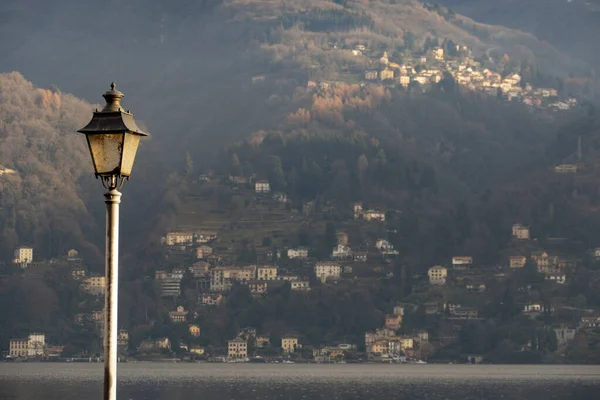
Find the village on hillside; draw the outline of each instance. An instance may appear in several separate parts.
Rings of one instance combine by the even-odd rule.
[[[171,358],[220,362],[421,362],[463,338],[470,322],[486,320],[490,307],[503,307],[489,304],[491,294],[503,290],[508,281],[513,281],[523,275],[536,276],[557,293],[577,276],[578,267],[583,262],[600,263],[600,246],[578,257],[564,256],[553,245],[566,239],[542,241],[533,237],[529,226],[517,223],[505,234],[511,238],[511,252],[496,265],[481,264],[469,254],[459,254],[412,277],[412,296],[382,311],[379,329],[364,331],[364,340],[353,342],[342,336],[327,343],[315,343],[293,328],[277,335],[253,326],[239,328],[237,334],[225,339],[224,346],[203,341],[204,326],[201,317],[206,311],[227,305],[231,292],[243,288],[255,299],[267,298],[271,293],[289,290],[290,296],[310,296],[312,291],[347,285],[372,287],[388,280],[401,278],[394,266],[401,254],[386,237],[388,217],[395,211],[355,203],[346,222],[333,232],[335,242],[326,256],[318,255],[313,247],[302,245],[279,246],[265,239],[249,257],[234,249],[240,229],[232,231],[226,223],[206,222],[211,228],[202,230],[202,218],[198,228],[166,232],[163,241],[164,262],[156,267],[154,275],[146,278],[164,303],[165,323],[177,332],[177,340],[167,336],[139,336],[141,327],[133,326],[120,330],[118,338],[121,357],[148,360]],[[593,338],[600,325],[600,310],[588,309],[585,298],[569,299],[563,296],[543,297],[529,284],[518,286],[512,307],[520,307],[519,322],[536,333],[524,339],[520,351],[524,353],[547,346],[546,351],[563,354],[577,337]],[[83,296],[87,296],[86,308],[73,315],[73,323],[82,329],[95,331],[102,339],[104,315],[102,300],[106,284],[104,276],[90,273],[76,250],[72,248],[62,260],[34,261],[34,248],[22,246],[16,249],[12,265],[30,275],[47,265],[68,265],[68,280],[77,284]],[[299,223],[310,218],[312,205],[307,203],[303,213],[290,212],[286,194],[272,192],[269,181],[230,175],[224,182],[235,192],[255,203],[253,215],[260,215],[262,223],[254,222],[249,225],[255,236],[262,228],[271,230],[286,223]],[[7,359],[52,360],[87,360],[100,357],[99,353],[70,354],[67,358],[61,354],[69,343],[47,344],[44,332],[30,332],[28,337],[10,338]],[[474,353],[444,360],[478,363],[487,361],[482,353]],[[201,175],[195,185],[222,185],[221,181],[209,175]],[[271,226],[267,221],[269,214],[286,215],[285,219],[274,220]],[[548,328],[552,338],[543,340],[535,335],[548,335]],[[131,340],[131,329],[136,332],[137,340]],[[353,232],[368,232],[359,237]]]
[[[455,48],[450,55],[444,48],[437,46],[429,48],[422,54],[409,53],[402,56],[402,62],[395,62],[386,51],[381,52],[373,51],[365,45],[357,45],[353,48],[346,48],[341,45],[333,44],[331,48],[349,52],[354,57],[364,57],[371,66],[361,76],[362,82],[367,82],[389,86],[397,86],[405,88],[416,87],[423,91],[429,90],[431,86],[437,84],[441,81],[450,77],[462,88],[480,92],[507,100],[520,102],[534,109],[546,109],[556,111],[566,111],[578,105],[577,99],[572,97],[560,98],[556,88],[536,88],[522,78],[518,73],[509,72],[504,75],[493,70],[494,61],[487,55],[489,67],[484,66],[481,61],[475,60],[470,50],[465,45],[452,44]],[[325,88],[338,82],[333,81],[322,81],[308,80],[307,89]]]

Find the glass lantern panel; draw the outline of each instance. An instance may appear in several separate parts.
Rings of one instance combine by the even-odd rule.
[[[96,173],[100,175],[119,175],[120,173],[121,155],[123,147],[123,136],[122,132],[117,134],[88,134],[87,137]]]
[[[140,136],[136,134],[126,133],[125,136],[123,150],[123,155],[121,169],[121,176],[130,176],[132,168],[140,140]]]

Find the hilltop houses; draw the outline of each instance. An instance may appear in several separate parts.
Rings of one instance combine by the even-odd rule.
[[[430,267],[428,271],[429,283],[432,285],[442,285],[446,283],[447,275],[448,275],[447,270],[445,267],[437,265],[437,266]]]
[[[530,238],[530,232],[529,227],[527,227],[521,224],[514,224],[512,227],[512,236],[517,239],[520,240],[529,240]]]

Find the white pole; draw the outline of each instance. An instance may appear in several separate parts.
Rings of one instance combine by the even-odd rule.
[[[104,400],[116,400],[117,379],[117,341],[118,319],[118,253],[119,231],[119,208],[121,193],[114,188],[105,193],[106,213],[106,279],[104,329]]]

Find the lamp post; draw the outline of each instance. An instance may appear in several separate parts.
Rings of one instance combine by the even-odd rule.
[[[106,280],[104,320],[104,400],[116,400],[117,354],[118,308],[118,244],[119,222],[119,208],[121,193],[117,190],[123,186],[125,179],[129,179],[139,143],[140,138],[147,135],[138,128],[131,113],[122,109],[120,103],[124,95],[111,83],[111,89],[103,94],[106,104],[102,110],[96,110],[89,124],[78,131],[86,136],[95,171],[96,178],[100,178],[107,191],[104,195],[106,206],[106,221],[105,274]]]

